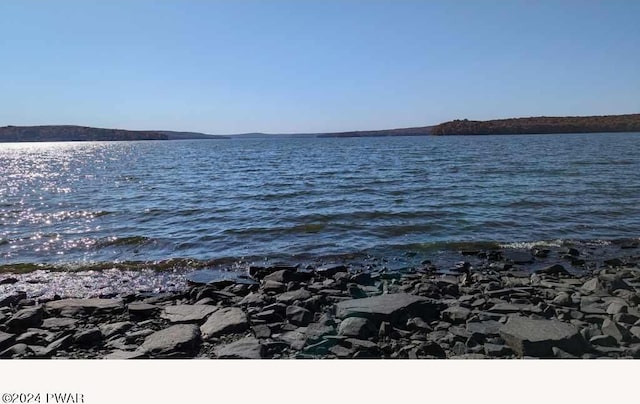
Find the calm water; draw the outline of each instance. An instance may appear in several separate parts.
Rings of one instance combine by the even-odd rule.
[[[177,256],[204,259],[255,257],[319,256],[366,251],[392,254],[436,247],[448,242],[471,241],[522,242],[563,239],[605,239],[640,236],[640,133],[512,136],[243,140],[149,142],[0,144],[0,263],[81,263],[89,261],[160,260]]]

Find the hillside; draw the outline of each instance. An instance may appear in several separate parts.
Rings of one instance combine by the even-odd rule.
[[[426,126],[422,127],[417,127],[392,129],[365,131],[361,131],[341,132],[318,134],[317,137],[372,137],[395,136],[421,136],[430,135],[431,133],[432,126]]]
[[[123,141],[146,140],[168,140],[167,135],[157,131],[133,131],[118,129],[108,129],[66,125],[48,125],[46,126],[12,126],[0,127],[0,142],[46,142],[69,141]]]
[[[166,131],[154,131],[168,136],[168,140],[176,140],[199,139],[208,139],[212,140],[221,139],[230,139],[230,136],[217,135],[213,135],[196,132],[188,132]]]
[[[436,125],[432,130],[432,135],[479,135],[502,134],[538,134],[571,133],[624,132],[640,132],[640,114],[628,114],[626,115],[592,116],[578,117],[535,117],[506,119],[483,121],[456,120]]]

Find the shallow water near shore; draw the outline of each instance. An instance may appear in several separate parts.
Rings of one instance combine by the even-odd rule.
[[[41,264],[80,269],[93,263],[150,262],[179,258],[227,263],[292,259],[303,262],[352,254],[406,260],[407,256],[420,258],[456,246],[478,242],[519,247],[535,242],[561,243],[565,240],[607,240],[640,236],[640,133],[613,134],[315,139],[248,139],[240,140],[0,144],[0,265]]]

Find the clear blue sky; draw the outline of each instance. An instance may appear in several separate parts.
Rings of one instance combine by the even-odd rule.
[[[271,132],[316,132],[420,126],[457,118],[484,119],[518,116],[615,114],[640,112],[640,0],[575,1],[307,1],[44,1],[4,0],[0,2],[0,125],[68,124],[135,129],[193,130],[210,133]]]

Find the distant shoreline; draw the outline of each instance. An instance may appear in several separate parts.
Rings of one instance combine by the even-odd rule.
[[[213,135],[196,132],[183,132],[156,130],[146,131],[137,131],[66,125],[22,126],[10,126],[0,127],[0,142],[52,142],[75,141],[118,141],[202,139],[207,140],[234,139],[310,138],[384,137],[405,136],[504,135],[595,133],[617,133],[640,132],[640,114],[591,116],[577,117],[534,117],[502,119],[485,121],[455,120],[431,126],[361,131],[318,133],[283,134],[253,133],[222,135]]]

